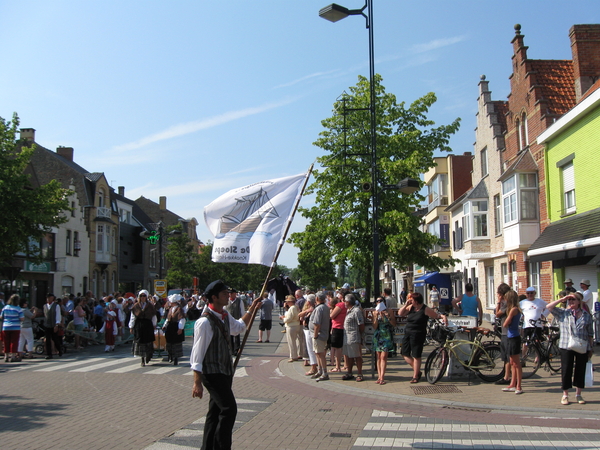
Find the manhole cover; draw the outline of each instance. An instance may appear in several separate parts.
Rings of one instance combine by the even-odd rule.
[[[454,385],[423,385],[419,386],[411,386],[415,395],[422,395],[454,393],[461,393],[463,392]]]
[[[331,434],[330,432],[330,437],[336,438],[334,437],[343,438],[351,438],[351,433],[342,433],[332,432]]]

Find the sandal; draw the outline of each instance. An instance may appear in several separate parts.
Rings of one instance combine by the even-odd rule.
[[[337,368],[334,368],[329,371],[331,372],[340,372],[341,370]]]
[[[362,375],[358,375],[356,378],[356,382],[362,382],[364,379]]]
[[[385,385],[386,383],[386,381],[382,380],[382,382],[381,380],[379,384],[381,385]]]
[[[354,379],[354,376],[351,374],[346,374],[342,377],[342,381],[343,380],[345,381]]]
[[[256,343],[261,343],[264,341],[260,340],[257,340]]]
[[[419,379],[415,377],[416,378],[412,378],[410,382],[411,384],[415,384],[419,382]]]
[[[310,372],[305,372],[305,376],[312,376],[316,374],[318,372],[316,371],[308,371]]]

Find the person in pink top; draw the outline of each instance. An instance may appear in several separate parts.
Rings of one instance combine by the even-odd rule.
[[[347,311],[345,303],[338,298],[333,298],[328,306],[331,308],[330,319],[331,317],[331,352],[335,367],[330,372],[341,372],[342,353],[344,330],[343,331],[345,316],[346,318]]]

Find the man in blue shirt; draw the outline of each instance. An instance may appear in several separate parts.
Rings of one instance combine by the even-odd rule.
[[[98,304],[95,306],[93,311],[94,315],[94,325],[97,332],[102,328],[104,319],[104,301],[105,300],[102,299],[98,300]]]

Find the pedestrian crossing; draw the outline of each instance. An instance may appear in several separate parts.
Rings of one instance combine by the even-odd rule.
[[[201,447],[205,417],[202,417],[185,427],[145,448],[144,450],[178,450],[197,449]],[[236,439],[235,431],[271,405],[275,401],[272,399],[251,399],[237,398],[238,412],[234,429],[234,446]]]
[[[545,427],[513,425],[504,425],[464,422],[448,419],[439,419],[397,414],[390,412],[374,410],[371,418],[350,450],[382,449],[445,449],[449,448],[465,450],[478,449],[509,449],[564,450],[572,449],[587,450],[599,450],[600,431],[592,429],[582,429],[562,428],[559,424],[555,427]]]
[[[153,359],[143,368],[140,363],[140,357],[136,357],[117,355],[111,355],[92,357],[82,355],[74,359],[54,359],[50,361],[42,359],[25,360],[19,363],[4,364],[6,370],[15,371],[27,370],[28,371],[45,373],[52,372],[87,373],[97,373],[118,374],[131,373],[147,375],[162,375],[167,374],[171,375],[192,376],[193,372],[187,359],[180,359],[179,365],[175,366],[159,357]],[[251,358],[241,358],[234,377],[247,377],[248,375],[244,366]]]

